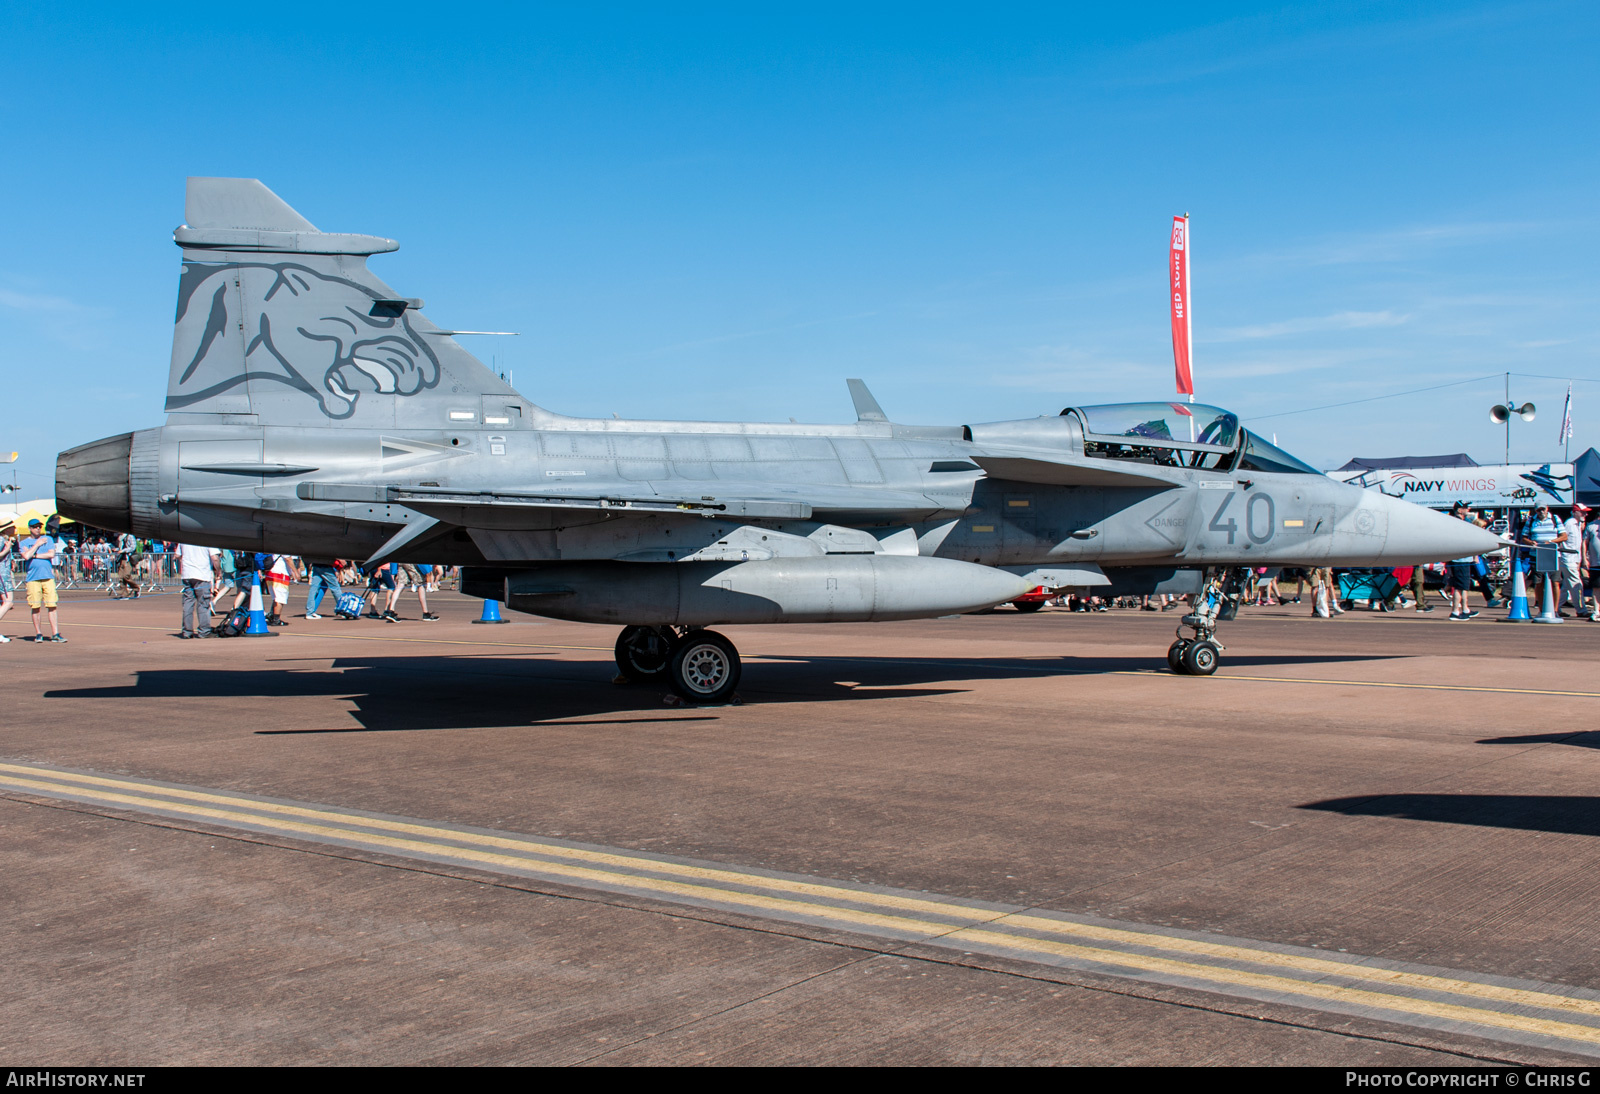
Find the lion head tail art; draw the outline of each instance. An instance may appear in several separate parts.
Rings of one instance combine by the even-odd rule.
[[[365,267],[366,256],[398,248],[393,241],[370,236],[320,232],[257,180],[190,178],[185,223],[173,235],[184,251],[166,407],[169,412],[254,413],[266,424],[324,423],[328,420],[393,421],[397,401],[429,395],[450,375],[446,390],[492,392],[507,390],[493,374],[420,315],[420,301],[401,299]]]

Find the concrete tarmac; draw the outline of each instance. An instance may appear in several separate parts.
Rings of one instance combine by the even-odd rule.
[[[15,1063],[1374,1063],[1589,1062],[1600,1053],[1600,959],[1589,920],[1597,889],[1600,624],[1543,627],[1402,613],[1311,620],[1308,607],[1248,608],[1219,635],[1228,647],[1216,678],[1173,677],[1163,667],[1176,613],[1013,613],[898,624],[727,628],[746,659],[740,706],[669,706],[661,689],[613,685],[612,629],[512,616],[507,626],[472,626],[481,602],[446,594],[432,600],[444,620],[394,623],[299,619],[270,639],[178,641],[176,595],[118,603],[69,592],[61,609],[66,645],[0,645],[0,880],[11,974],[0,988],[0,1044]],[[13,639],[29,631],[25,604],[0,623]]]

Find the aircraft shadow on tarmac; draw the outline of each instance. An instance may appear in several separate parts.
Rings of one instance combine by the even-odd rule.
[[[593,719],[624,714],[623,722],[648,721],[635,715],[668,711],[665,685],[612,686],[616,668],[609,660],[582,662],[543,659],[544,655],[508,657],[426,657],[382,655],[321,660],[282,659],[265,668],[190,668],[144,670],[128,685],[56,689],[44,693],[50,699],[250,699],[268,697],[323,697],[351,702],[356,726],[252,729],[243,721],[246,731],[262,735],[447,729],[560,724],[562,719]],[[766,703],[850,701],[933,696],[968,691],[952,681],[1089,677],[1110,672],[1166,672],[1158,659],[1148,657],[924,658],[799,656],[747,661],[741,689],[747,701]],[[1240,656],[1231,663],[1242,665],[1283,665],[1381,659],[1368,656]],[[715,719],[714,708],[704,708],[705,720]],[[676,712],[667,721],[688,720]]]
[[[1577,796],[1411,794],[1397,794],[1336,799],[1302,805],[1297,808],[1334,812],[1350,816],[1370,816],[1588,836],[1600,835],[1600,798]]]
[[[1600,749],[1600,731],[1578,731],[1501,737],[1481,739],[1475,743],[1482,744],[1522,744],[1555,743],[1584,748]]]

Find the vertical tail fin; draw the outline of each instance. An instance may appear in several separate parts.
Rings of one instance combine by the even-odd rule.
[[[366,268],[367,256],[398,249],[396,241],[365,235],[321,232],[256,179],[189,178],[185,224],[173,233],[183,256],[166,410],[171,414],[209,413],[254,414],[262,425],[329,424],[334,420],[378,427],[444,427],[470,410],[475,420],[482,395],[521,401],[514,391],[421,314],[422,301],[400,297]]]

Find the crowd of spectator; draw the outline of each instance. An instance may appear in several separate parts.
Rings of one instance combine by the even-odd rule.
[[[253,589],[259,585],[265,624],[270,627],[287,627],[292,586],[303,581],[307,586],[303,618],[314,621],[325,618],[320,610],[329,602],[337,613],[352,618],[360,616],[394,623],[403,621],[397,610],[401,595],[409,590],[417,595],[423,621],[437,621],[440,617],[428,609],[427,594],[453,575],[452,569],[438,564],[386,563],[373,567],[361,567],[349,560],[308,558],[260,552],[222,551],[190,545],[178,545],[184,591],[183,638],[212,636],[212,628],[190,615],[189,603],[206,601],[208,617],[246,610]],[[347,586],[361,587],[354,611],[341,606]],[[225,604],[231,594],[231,608]]]
[[[292,586],[303,581],[308,585],[304,618],[318,620],[325,601],[337,605],[352,587],[361,589],[344,615],[401,623],[400,598],[409,591],[417,595],[422,621],[438,621],[426,598],[448,580],[459,580],[458,569],[436,564],[394,562],[368,568],[346,559],[303,559],[290,555],[226,550],[82,530],[76,544],[63,535],[58,517],[47,522],[32,520],[26,530],[17,529],[14,521],[0,524],[0,620],[12,610],[19,580],[23,583],[34,626],[34,641],[66,643],[59,624],[59,592],[63,583],[91,582],[117,596],[135,597],[170,580],[180,587],[181,638],[191,639],[229,632],[212,625],[215,618],[246,610],[251,590],[259,582],[267,626],[287,627]],[[14,640],[0,633],[0,645]]]
[[[1589,507],[1578,503],[1565,518],[1543,505],[1532,509],[1513,538],[1517,545],[1497,558],[1470,556],[1440,563],[1379,569],[1254,567],[1248,570],[1237,592],[1240,606],[1308,605],[1313,618],[1333,618],[1364,602],[1374,612],[1393,612],[1407,609],[1426,614],[1437,610],[1428,593],[1436,585],[1450,608],[1449,621],[1469,621],[1482,615],[1471,603],[1473,595],[1480,596],[1484,610],[1503,606],[1512,572],[1521,570],[1529,596],[1536,602],[1540,594],[1533,547],[1555,548],[1559,565],[1552,578],[1553,612],[1565,618],[1581,617],[1600,623],[1600,521]],[[1112,609],[1166,611],[1189,604],[1191,597],[1168,595],[1110,597],[1084,592],[1066,592],[1044,603],[1080,612],[1104,612]],[[1458,502],[1450,515],[1483,527],[1491,527],[1492,518]]]

